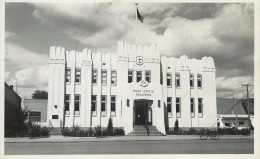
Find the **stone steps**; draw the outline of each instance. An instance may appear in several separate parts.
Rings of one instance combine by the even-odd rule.
[[[53,135],[51,136],[56,135],[62,135],[61,128],[51,128],[50,131],[50,135]]]
[[[148,136],[146,127],[144,126],[135,126],[133,130],[133,132],[129,133],[128,136]],[[157,130],[158,129],[154,126],[148,126],[149,132],[149,136],[163,136],[163,134]]]

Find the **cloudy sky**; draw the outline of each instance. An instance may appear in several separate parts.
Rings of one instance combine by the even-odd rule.
[[[123,40],[130,43],[135,43],[135,16],[136,6],[132,3],[18,3],[6,3],[5,14],[5,81],[9,84],[15,85],[15,78],[18,82],[18,93],[23,97],[30,98],[34,90],[39,89],[47,90],[48,82],[48,61],[49,47],[54,45],[58,46],[62,46],[67,50],[74,50],[81,51],[85,48],[89,48],[95,52],[99,51],[105,53],[109,52],[116,53],[117,41]],[[150,44],[157,43],[160,49],[161,55],[168,56],[179,57],[184,54],[191,58],[201,58],[204,56],[212,56],[215,61],[216,70],[217,92],[217,97],[241,98],[245,97],[245,88],[240,85],[248,83],[253,84],[254,66],[254,4],[212,4],[151,3],[139,3],[139,10],[144,19],[144,23],[139,23],[139,42],[145,44]],[[250,87],[250,96],[253,97],[253,87]]]

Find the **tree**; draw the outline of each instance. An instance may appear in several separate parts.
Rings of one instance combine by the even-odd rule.
[[[179,130],[179,123],[177,118],[174,125],[174,133],[177,134]]]
[[[35,99],[48,99],[48,93],[46,91],[42,90],[35,90],[33,94],[32,93],[32,98]]]
[[[109,118],[107,129],[109,135],[112,136],[113,134],[113,125],[112,118]]]

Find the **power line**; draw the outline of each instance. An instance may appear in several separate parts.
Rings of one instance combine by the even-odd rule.
[[[246,84],[242,84],[241,86],[245,86],[246,87],[247,95],[247,106],[248,120],[248,128],[250,132],[250,107],[249,98],[249,94],[248,87],[253,85]]]

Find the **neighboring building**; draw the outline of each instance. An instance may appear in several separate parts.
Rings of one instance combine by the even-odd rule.
[[[23,102],[23,104],[25,108],[27,107],[29,111],[29,116],[28,121],[32,123],[33,122],[47,122],[47,108],[48,100],[46,99],[24,99]]]
[[[159,131],[165,134],[165,128],[173,128],[177,118],[179,122],[179,126],[184,128],[197,127],[211,127],[217,120],[215,68],[213,58],[209,57],[204,57],[200,60],[196,59],[189,59],[184,55],[179,58],[169,57],[160,57],[159,49],[157,45],[131,45],[124,42],[118,42],[117,53],[94,53],[88,49],[84,49],[83,52],[67,51],[63,48],[54,46],[50,48],[49,65],[48,115],[47,120],[50,126],[57,127],[77,125],[88,128],[99,125],[106,127],[110,117],[113,118],[113,127],[123,127],[126,134],[132,132],[135,125],[144,125],[146,124],[156,126]]]
[[[17,128],[20,124],[21,121],[19,121],[18,116],[19,111],[21,108],[21,97],[13,90],[13,86],[11,84],[9,87],[7,83],[5,83],[5,129],[13,129]]]
[[[248,128],[248,115],[243,106],[243,100],[236,100],[236,106],[235,104],[235,100],[233,99],[221,98],[217,98],[217,110],[219,122],[218,126],[221,128],[228,128],[237,127],[238,129],[247,128]],[[252,121],[252,125],[253,123],[254,116],[252,114],[250,118],[250,120]]]

